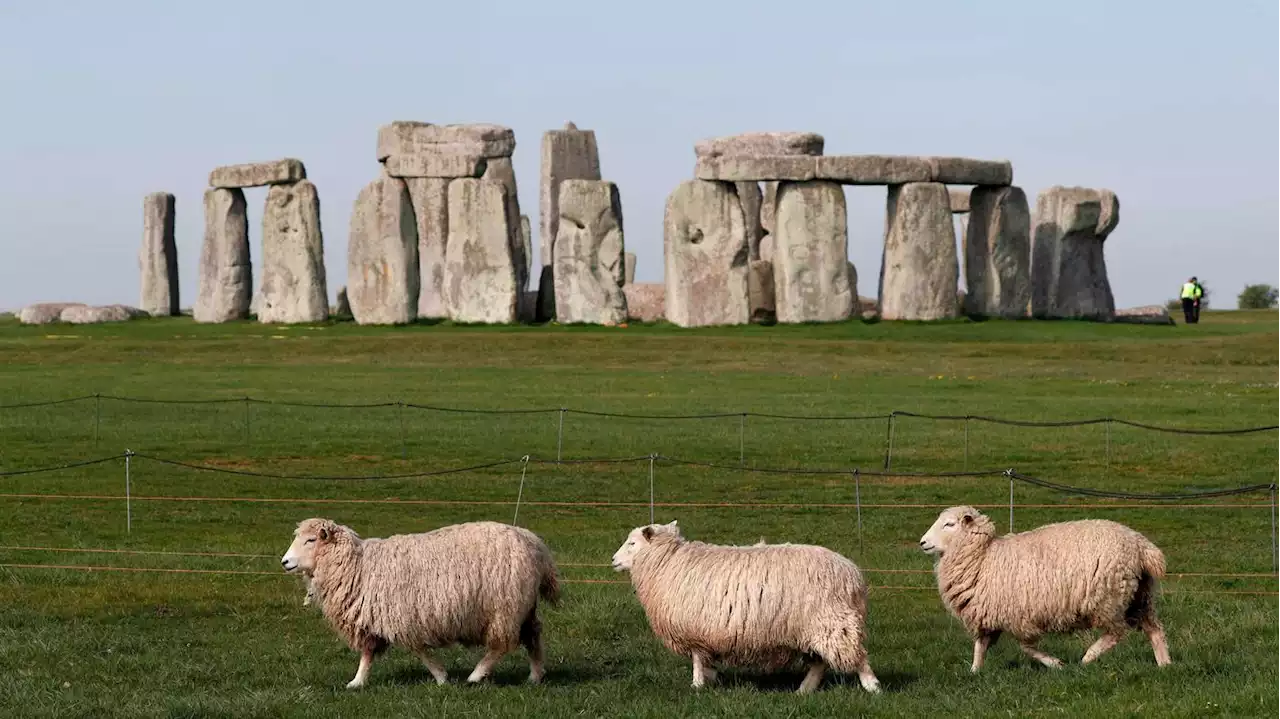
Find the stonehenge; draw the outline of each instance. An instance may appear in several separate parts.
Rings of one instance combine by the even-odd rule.
[[[347,296],[354,319],[360,324],[404,324],[416,320],[419,294],[418,240],[415,217],[406,181],[386,173],[362,189],[355,202],[350,224],[347,271]]]
[[[144,197],[143,240],[139,255],[139,262],[141,285],[141,308],[153,316],[170,316],[179,314],[179,294],[177,252],[175,237],[175,195],[163,192],[155,192]]]
[[[569,179],[592,180],[601,180],[601,169],[595,131],[578,129],[574,123],[568,121],[563,129],[546,131],[543,136],[541,147],[540,209],[540,229],[542,266],[553,265],[555,239],[558,234],[559,213],[558,208],[560,183]]]
[[[199,281],[198,294],[192,316],[196,322],[217,323],[249,318],[252,295],[252,276],[245,197],[241,189],[211,188],[204,193],[205,230],[199,265]]]
[[[970,316],[1015,319],[1026,317],[1031,297],[1031,254],[1030,217],[1026,195],[1019,187],[980,187],[963,196],[969,215],[963,245],[966,284],[965,313]],[[952,211],[956,212],[956,192],[952,190]]]
[[[664,214],[665,302],[666,319],[680,327],[747,324],[750,316],[748,293],[748,249],[745,220],[734,184],[695,179],[682,182],[668,197]]]
[[[504,183],[492,180],[466,178],[451,182],[449,188],[449,233],[446,248],[445,271],[445,304],[452,321],[466,323],[516,323],[520,291],[517,281],[519,274],[513,240],[520,228],[511,226],[508,191]]]
[[[830,322],[847,320],[851,315],[857,295],[849,284],[846,207],[843,189],[837,184],[827,181],[780,182],[777,194],[774,240],[773,280],[777,322],[784,323]]]
[[[1034,232],[1031,251],[1032,314],[1035,318],[1110,320],[1115,318],[1115,303],[1107,274],[1103,248],[1105,240],[1119,223],[1119,202],[1114,192],[1077,187],[1054,186],[1038,195],[1034,217]]]
[[[885,222],[887,226],[881,265],[879,301],[880,316],[887,320],[935,320],[955,317],[958,313],[956,298],[958,279],[957,250],[948,190],[942,183],[914,182],[889,187]]]
[[[329,317],[321,227],[319,198],[314,184],[305,179],[291,184],[275,184],[269,188],[263,218],[263,259],[262,282],[256,311],[260,323],[302,323],[323,321]]]
[[[619,325],[627,320],[627,303],[623,288],[625,281],[624,236],[621,200],[615,183],[596,180],[565,180],[559,185],[557,236],[553,245],[553,276],[557,322]]]

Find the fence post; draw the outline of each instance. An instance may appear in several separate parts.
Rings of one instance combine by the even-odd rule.
[[[131,459],[134,454],[131,450],[126,449],[125,456],[126,512],[126,523],[127,533],[131,535]]]
[[[557,448],[556,461],[560,462],[562,458],[563,432],[564,420],[566,409],[563,407],[559,409],[559,413],[557,437]]]
[[[1009,524],[1008,533],[1012,533],[1014,529],[1014,473],[1013,469],[1008,469],[1005,474],[1009,479]]]
[[[654,502],[655,504],[654,472],[655,462],[657,455],[652,452],[649,457],[649,504],[650,524],[655,523]]]
[[[101,396],[99,393],[95,393],[95,412],[94,435],[94,442],[96,446],[100,438],[100,418]]]
[[[397,414],[402,450],[402,459],[407,459],[407,449],[406,438],[403,419],[404,409],[404,401],[397,401]]]
[[[523,455],[522,460],[521,475],[517,499],[514,512],[512,526],[518,526],[518,516],[522,500],[523,490],[525,482],[528,464],[530,459],[530,455]]]
[[[747,415],[744,411],[740,416],[740,443],[740,466],[745,466],[745,426]]]
[[[970,416],[966,415],[964,422],[964,443],[963,466],[963,470],[967,472],[969,464],[969,422]]]
[[[855,485],[855,499],[857,526],[857,530],[859,546],[859,554],[861,558],[863,551],[863,533],[860,497],[860,475],[859,470],[855,468],[853,474]]]
[[[884,469],[887,470],[891,469],[892,453],[894,430],[894,418],[897,411],[891,411],[888,416],[887,437],[886,451],[884,463]]]

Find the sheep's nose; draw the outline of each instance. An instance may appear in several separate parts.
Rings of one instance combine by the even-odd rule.
[[[287,567],[289,563],[287,559],[282,559],[281,562],[282,566],[283,566]]]
[[[924,545],[925,547],[926,542],[923,538],[919,541],[919,545],[923,547]]]

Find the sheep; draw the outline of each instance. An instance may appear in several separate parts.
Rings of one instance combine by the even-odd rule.
[[[670,650],[693,659],[693,688],[700,688],[718,676],[712,662],[777,670],[799,658],[805,658],[809,669],[798,690],[803,695],[819,688],[827,665],[843,672],[857,672],[863,689],[878,693],[880,685],[869,664],[865,647],[867,588],[857,567],[846,558],[821,546],[784,544],[744,546],[722,546],[684,540],[675,521],[665,525],[652,524],[634,529],[612,558],[615,571],[627,571],[653,631]]]
[[[356,690],[366,683],[373,657],[395,643],[417,654],[439,685],[448,682],[445,668],[426,651],[457,643],[466,646],[482,645],[488,649],[467,680],[470,684],[482,681],[502,657],[522,644],[529,653],[531,683],[539,683],[544,675],[541,624],[536,614],[538,596],[554,604],[560,596],[559,576],[550,551],[538,536],[525,529],[494,522],[475,522],[442,527],[431,532],[362,539],[350,528],[327,519],[313,518],[299,522],[291,545],[281,561],[286,572],[302,572],[330,625],[361,655],[357,671],[347,688]]]
[[[1119,523],[1103,520],[1080,520],[1046,525],[1030,531],[997,537],[993,522],[972,506],[961,506],[945,509],[919,542],[925,552],[936,556],[935,572],[940,594],[946,609],[962,622],[974,641],[972,672],[980,671],[986,651],[1006,631],[1017,639],[1025,654],[1054,669],[1063,662],[1035,648],[1041,635],[1099,628],[1104,633],[1083,655],[1082,664],[1090,664],[1115,645],[1131,627],[1141,627],[1152,645],[1158,667],[1171,663],[1162,625],[1156,616],[1155,599],[1158,583],[1166,571],[1163,553],[1143,535]]]

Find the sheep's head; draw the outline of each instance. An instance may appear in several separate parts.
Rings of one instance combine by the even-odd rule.
[[[680,534],[676,520],[664,525],[652,524],[636,528],[630,532],[626,540],[613,556],[612,563],[614,570],[619,572],[630,570],[636,555],[639,551],[650,544],[654,538],[660,535],[667,535],[679,538]]]
[[[944,510],[930,528],[921,538],[919,543],[923,551],[931,555],[942,556],[950,549],[960,545],[973,535],[979,535],[988,538],[994,535],[994,526],[990,519],[971,506],[958,506]]]
[[[327,519],[313,518],[300,522],[295,531],[294,539],[288,550],[281,560],[283,568],[289,572],[300,571],[309,574],[315,569],[315,556],[318,549],[335,541],[339,536],[348,531],[345,527]]]

